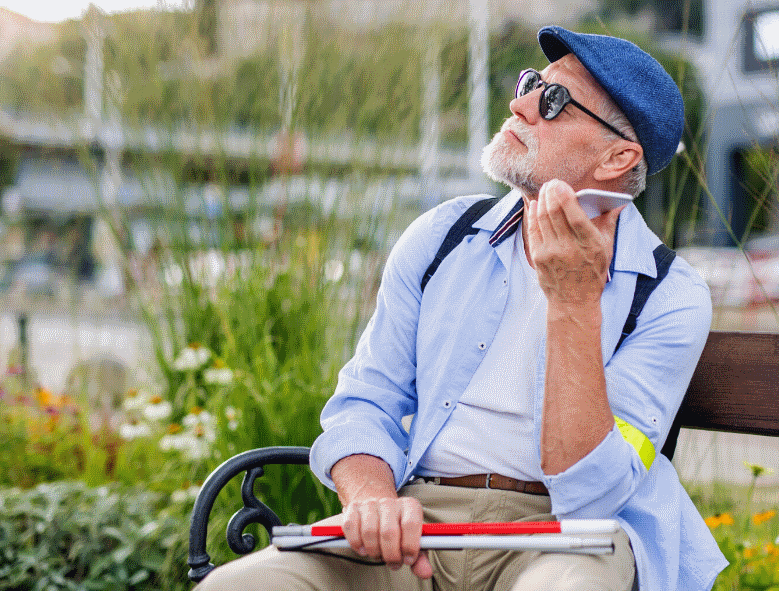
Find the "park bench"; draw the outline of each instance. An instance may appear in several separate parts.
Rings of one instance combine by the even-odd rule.
[[[779,437],[779,334],[711,331],[710,335],[662,453],[669,458],[673,457],[680,428],[688,428]],[[259,523],[269,531],[273,526],[282,524],[278,516],[254,495],[254,480],[263,475],[263,466],[275,464],[309,464],[309,447],[269,447],[246,451],[228,460],[214,470],[204,483],[195,502],[191,518],[189,555],[190,579],[198,583],[214,568],[206,551],[206,535],[209,516],[215,500],[224,486],[237,475],[245,472],[241,490],[244,506],[234,514],[227,527],[227,541],[232,551],[241,555],[251,552],[255,545],[253,536],[243,533],[249,524]]]

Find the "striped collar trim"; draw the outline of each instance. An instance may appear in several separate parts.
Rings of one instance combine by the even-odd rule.
[[[490,245],[495,248],[515,233],[522,219],[524,211],[524,202],[521,197],[511,210],[504,218],[492,234],[489,240]]]

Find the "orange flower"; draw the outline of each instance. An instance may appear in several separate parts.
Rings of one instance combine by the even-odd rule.
[[[728,513],[723,513],[708,517],[704,520],[706,524],[710,529],[714,529],[721,525],[733,525],[735,522],[732,516]]]
[[[776,510],[768,510],[761,513],[757,513],[752,515],[752,519],[753,523],[757,526],[764,522],[769,520],[776,516]]]
[[[756,549],[752,547],[745,547],[743,553],[744,558],[748,559],[754,557],[756,553]]]
[[[719,515],[714,515],[716,516],[712,516],[705,518],[705,522],[708,527],[713,530],[714,529],[721,525],[721,521]]]
[[[57,406],[59,401],[58,398],[52,392],[45,388],[42,387],[37,389],[36,394],[37,401],[39,406],[43,408]]]
[[[726,512],[720,515],[720,522],[724,525],[733,525],[735,522],[733,518],[730,514]]]

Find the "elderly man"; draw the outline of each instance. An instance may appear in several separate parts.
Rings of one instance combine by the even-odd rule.
[[[677,149],[684,123],[683,101],[674,82],[653,58],[626,40],[547,27],[539,32],[539,44],[551,63],[543,72],[522,71],[509,117],[483,154],[486,173],[514,189],[475,220],[472,231],[445,256],[431,278],[427,271],[450,228],[480,196],[452,199],[420,217],[404,234],[388,258],[376,310],[322,415],[323,433],[312,446],[311,466],[320,479],[337,490],[345,511],[332,519],[341,523],[352,550],[333,557],[267,549],[216,570],[203,582],[203,588],[284,589],[620,590],[708,590],[726,562],[667,459],[659,453],[706,340],[712,313],[708,288],[683,260],[674,258],[626,337],[622,335],[640,276],[657,278],[660,265],[653,253],[660,243],[632,204],[589,219],[574,194],[585,187],[640,194],[647,176],[665,168]],[[490,550],[420,551],[422,522],[507,521],[614,517],[620,524],[613,555],[600,556]],[[402,417],[414,414],[409,433],[403,428]],[[379,560],[383,566],[358,564]]]

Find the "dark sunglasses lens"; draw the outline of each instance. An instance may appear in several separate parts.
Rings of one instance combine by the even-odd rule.
[[[544,119],[550,120],[558,115],[569,101],[569,95],[566,88],[557,84],[553,84],[546,87],[540,99],[539,108],[540,113]]]
[[[535,71],[527,70],[521,74],[517,84],[515,95],[517,98],[525,95],[531,92],[537,88],[539,83],[539,76]]]

